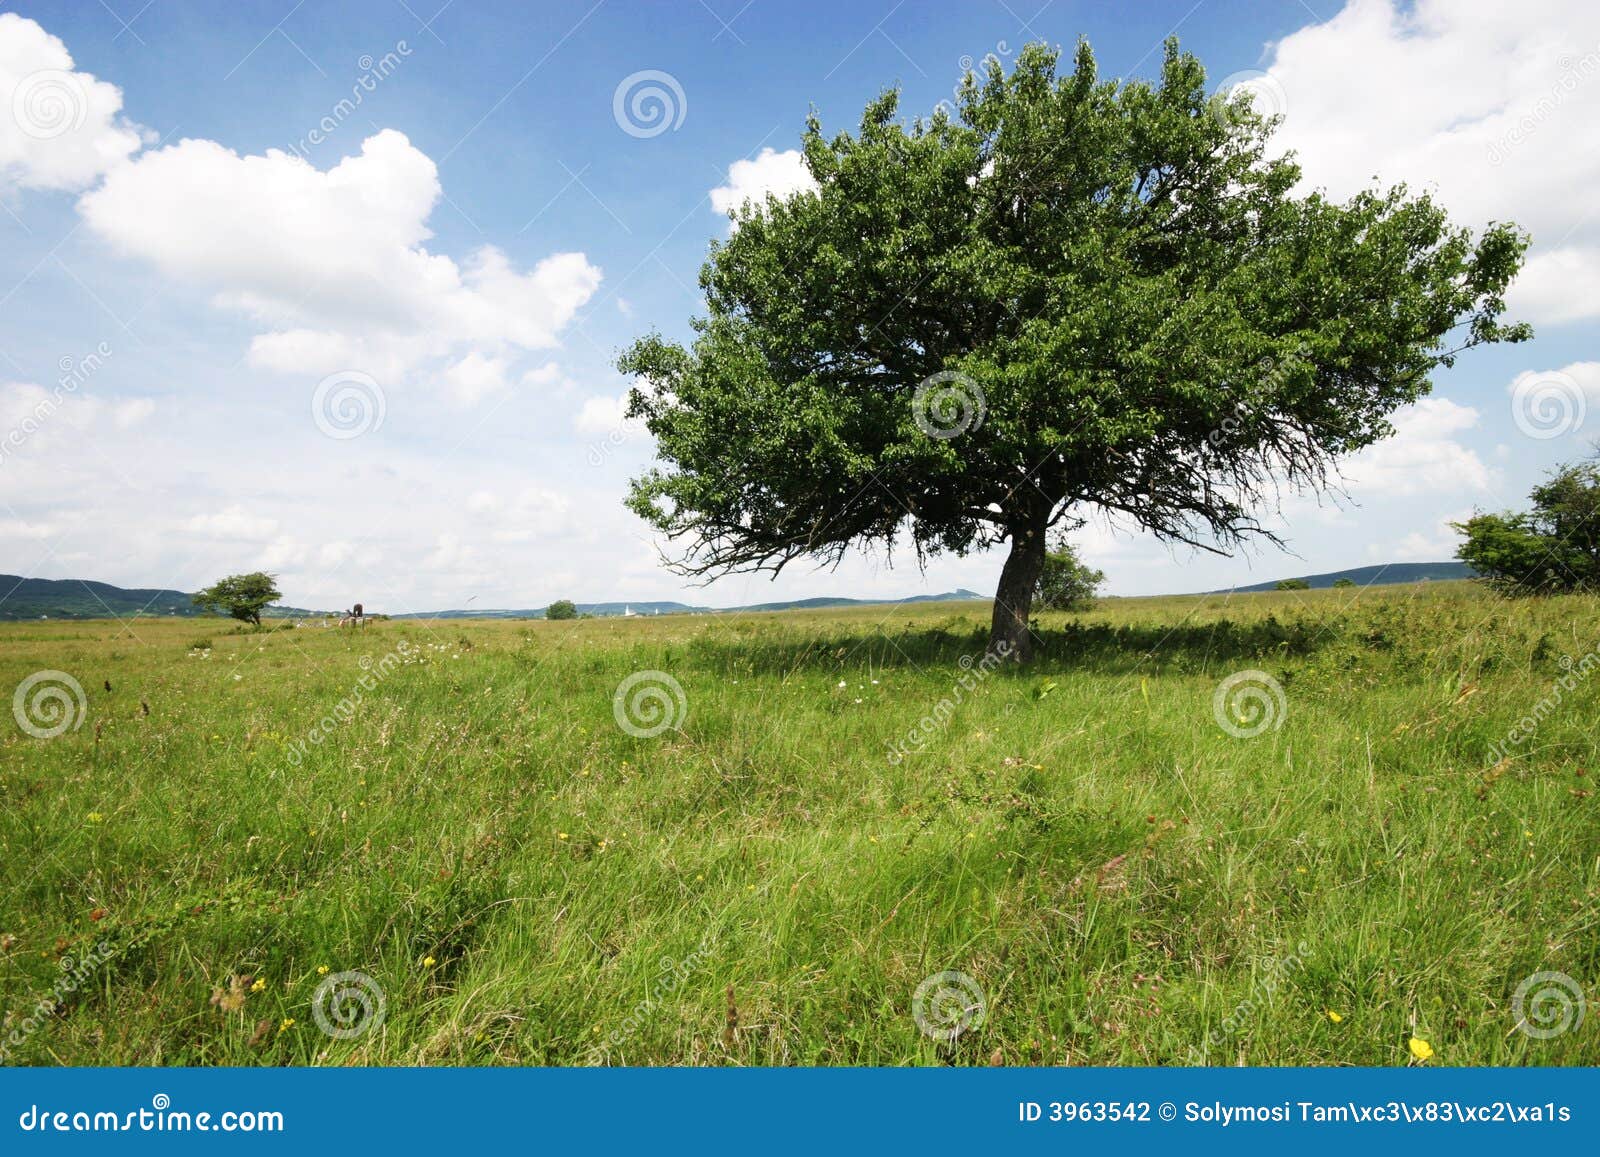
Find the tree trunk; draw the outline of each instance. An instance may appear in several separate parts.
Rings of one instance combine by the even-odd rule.
[[[1046,530],[1042,524],[1011,531],[1012,547],[1002,571],[994,602],[989,651],[1012,662],[1026,663],[1031,659],[1033,637],[1028,625],[1033,597],[1044,566],[1046,550]]]

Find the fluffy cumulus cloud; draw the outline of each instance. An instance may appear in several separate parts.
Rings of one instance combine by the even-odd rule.
[[[111,401],[56,386],[49,389],[33,383],[0,383],[0,461],[9,453],[15,453],[35,439],[48,440],[58,433],[69,431],[83,432],[108,423],[121,431],[130,429],[144,422],[156,412],[156,403],[150,398],[129,398]]]
[[[122,95],[117,87],[76,69],[65,44],[33,21],[11,13],[0,13],[0,194],[14,188],[77,191],[88,187],[140,148],[141,132],[121,116]]]
[[[470,524],[497,544],[515,544],[571,535],[579,529],[570,499],[563,493],[547,487],[530,486],[511,493],[485,489],[474,491],[464,504],[471,517]]]
[[[1477,426],[1481,418],[1478,410],[1437,396],[1427,397],[1396,412],[1391,421],[1396,433],[1364,451],[1342,467],[1352,494],[1366,500],[1444,493],[1490,492],[1496,478],[1475,452],[1455,437]]]
[[[1580,435],[1592,439],[1600,432],[1600,361],[1579,361],[1555,369],[1527,370],[1517,375],[1508,385],[1511,413],[1515,426],[1522,434],[1541,441],[1569,435]]]
[[[1278,140],[1298,152],[1308,182],[1343,197],[1376,181],[1436,190],[1456,219],[1476,227],[1493,220],[1513,220],[1532,231],[1535,247],[1509,298],[1515,316],[1538,323],[1558,323],[1600,317],[1600,216],[1588,213],[1600,178],[1600,7],[1591,0],[1529,0],[1513,5],[1494,0],[1421,0],[1410,6],[1387,0],[1352,0],[1337,16],[1283,38],[1270,51],[1265,84],[1252,85],[1258,98],[1281,109],[1285,119]]]
[[[140,156],[116,170],[78,202],[88,227],[124,255],[146,259],[174,278],[211,288],[219,305],[242,312],[265,327],[249,350],[255,365],[315,376],[352,368],[389,380],[428,358],[450,359],[442,377],[454,394],[470,402],[504,386],[508,354],[556,346],[559,332],[600,285],[601,272],[579,252],[557,253],[522,271],[492,245],[478,249],[462,262],[427,250],[427,219],[442,195],[436,165],[400,132],[385,129],[364,141],[359,153],[322,172],[301,158],[277,150],[246,157],[209,140],[185,140]]]
[[[628,392],[613,396],[607,395],[593,396],[586,398],[574,418],[574,428],[579,434],[604,436],[609,435],[620,437],[644,431],[643,420],[627,418]]]
[[[487,356],[476,350],[472,350],[445,371],[445,378],[458,400],[469,404],[505,389],[507,384],[506,375],[507,363],[504,358]]]
[[[751,200],[763,201],[768,194],[782,199],[796,192],[814,190],[817,185],[805,167],[803,155],[797,150],[776,151],[767,146],[754,159],[742,159],[730,165],[726,184],[712,189],[709,193],[713,209],[726,215]]]
[[[263,540],[272,536],[278,527],[277,519],[254,513],[239,504],[234,504],[213,513],[197,515],[183,522],[183,530],[211,537],[236,540]]]

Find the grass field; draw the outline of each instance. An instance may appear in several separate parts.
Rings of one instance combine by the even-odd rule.
[[[0,749],[0,1043],[14,1064],[1407,1064],[1425,1040],[1436,1064],[1600,1064],[1600,1024],[1542,980],[1514,1013],[1516,990],[1532,973],[1561,973],[1592,997],[1600,983],[1600,758],[1600,598],[1502,602],[1464,583],[1382,589],[1109,601],[1085,617],[1042,616],[1043,657],[1027,671],[990,670],[983,656],[987,603],[728,617],[378,624],[365,630],[237,630],[221,620],[0,625],[0,691],[43,669],[69,673],[85,691],[60,736],[39,739],[9,719]],[[329,977],[354,971],[367,1003],[328,994]],[[35,732],[63,722],[45,703],[29,720]]]

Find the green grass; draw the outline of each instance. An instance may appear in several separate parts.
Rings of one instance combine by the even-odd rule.
[[[1600,1063],[1600,1014],[1547,1041],[1516,1032],[1512,993],[1534,971],[1562,971],[1596,996],[1600,966],[1600,824],[1593,796],[1600,675],[1581,676],[1505,762],[1487,752],[1597,641],[1600,599],[1500,602],[1464,583],[1416,587],[1107,602],[1082,618],[1042,615],[1043,656],[1030,670],[981,673],[985,605],[595,621],[388,623],[362,630],[243,631],[190,621],[0,625],[0,692],[45,667],[72,673],[88,694],[84,725],[48,741],[8,723],[0,751],[0,1001],[14,1064],[1183,1064],[1407,1064],[1411,1036],[1430,1042],[1438,1065]],[[385,993],[385,1021],[356,1039],[333,1039],[317,1028],[311,1004],[323,970],[366,972]],[[617,726],[612,692],[635,670],[670,672],[688,701],[681,728],[638,739]],[[952,969],[982,988],[987,1017],[951,1044],[925,1036],[911,1015],[918,983]],[[1213,717],[1213,692],[1230,673],[1263,669],[1284,689],[1282,727],[1235,739]],[[44,1017],[34,1007],[99,942],[110,956]],[[926,715],[945,720],[898,762],[888,753]],[[238,1010],[212,1002],[243,977]],[[333,721],[319,745],[304,740],[322,718]]]

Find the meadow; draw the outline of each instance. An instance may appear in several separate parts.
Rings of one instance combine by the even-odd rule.
[[[1600,1064],[1600,1015],[1578,1016],[1600,981],[1599,597],[1503,601],[1467,583],[1103,602],[1093,613],[1039,616],[1040,659],[1022,671],[985,661],[986,602],[809,613],[514,622],[386,621],[361,630],[241,628],[221,619],[0,624],[0,691],[50,669],[78,681],[63,733],[42,739],[9,719],[0,743],[0,1045],[10,1063],[150,1065]]]

